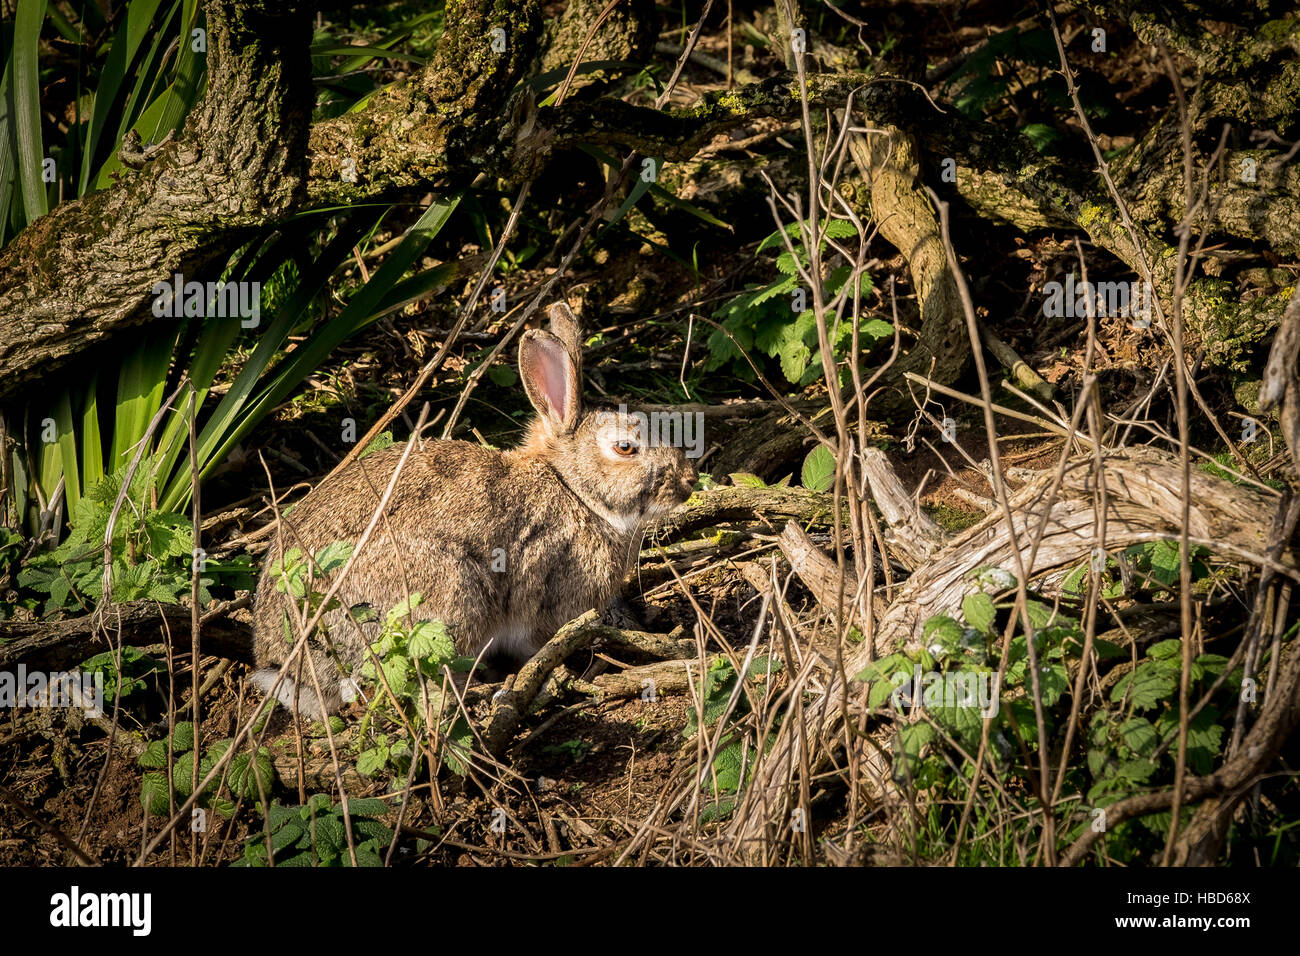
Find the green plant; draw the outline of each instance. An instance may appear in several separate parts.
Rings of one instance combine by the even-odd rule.
[[[322,616],[342,606],[336,597],[325,602],[325,593],[314,587],[317,583],[345,565],[350,558],[354,549],[352,543],[336,541],[317,549],[309,560],[300,548],[292,547],[270,562],[268,571],[278,593],[287,594],[296,601],[308,620],[319,612]],[[287,610],[280,614],[285,643],[292,645],[295,640],[294,629]]]
[[[586,755],[592,746],[590,742],[578,739],[570,739],[559,744],[547,745],[542,749],[545,753],[564,757],[573,762],[580,762]]]
[[[190,592],[192,568],[195,560],[191,519],[149,506],[149,476],[137,473],[113,523],[110,546],[112,596],[117,601],[148,599],[174,604]],[[103,479],[78,501],[67,538],[55,550],[34,554],[16,576],[19,585],[44,596],[43,614],[74,608],[86,611],[104,596],[104,541],[126,471],[122,469]],[[199,579],[199,597],[204,604],[211,600],[211,587],[219,581],[230,587],[250,587],[252,582],[251,563],[246,556],[221,562],[204,558]]]
[[[32,405],[24,446],[13,453],[12,504],[30,535],[52,525],[58,538],[59,489],[69,518],[104,475],[122,468],[140,442],[148,440],[143,468],[163,513],[184,509],[195,480],[208,476],[243,437],[305,379],[341,341],[447,280],[455,264],[409,273],[460,202],[458,194],[435,200],[366,282],[357,284],[342,311],[329,312],[318,304],[325,284],[361,251],[379,243],[376,233],[395,207],[309,210],[255,234],[214,275],[186,276],[184,281],[217,280],[260,288],[260,316],[254,329],[233,318],[190,314],[156,326],[146,342],[119,355],[106,353],[95,373]],[[0,151],[0,246],[60,198],[82,196],[111,184],[120,169],[119,146],[130,133],[151,144],[177,133],[203,93],[206,79],[204,19],[198,0],[133,0],[110,25],[95,4],[58,5],[22,0],[13,30],[0,35],[0,98],[13,95],[14,110],[0,110],[0,141],[15,141],[18,152]],[[318,119],[353,109],[378,87],[366,65],[376,58],[423,60],[394,48],[413,36],[427,43],[440,31],[443,12],[437,9],[400,24],[369,46],[351,46],[322,33],[311,47],[320,94]],[[55,33],[67,59],[77,63],[76,83],[42,83],[39,54]],[[198,418],[198,476],[191,475],[185,447],[190,414]],[[65,126],[41,126],[41,108],[73,119]],[[184,375],[189,384],[168,410],[162,404]],[[211,408],[205,407],[221,377],[234,375]],[[291,331],[307,335],[297,348],[284,352]],[[38,94],[47,88],[57,100],[42,104]],[[46,181],[47,160],[55,165],[53,181]],[[149,425],[160,412],[158,426],[150,436]]]
[[[14,580],[20,569],[24,540],[20,534],[5,527],[0,527],[0,621],[10,618],[18,607],[30,606],[30,601],[26,605],[21,601],[10,601],[6,599],[8,588],[6,582]]]
[[[118,698],[124,698],[147,687],[145,678],[165,671],[164,665],[138,648],[127,645],[120,649],[120,670],[118,664],[118,651],[108,651],[95,655],[82,662],[79,669],[90,676],[101,671],[105,674],[104,689],[105,702],[110,702]]]
[[[348,849],[347,826],[350,821],[357,865],[371,867],[383,866],[382,850],[392,841],[393,832],[379,820],[390,810],[382,800],[370,798],[348,799],[346,819],[343,804],[334,805],[326,794],[313,794],[303,806],[286,807],[274,802],[266,813],[264,832],[252,834],[244,844],[242,857],[233,866],[352,866],[352,859]]]
[[[193,793],[195,761],[199,761],[197,773],[200,785],[234,743],[232,739],[216,741],[199,756],[192,722],[177,722],[171,735],[172,771],[168,776],[168,740],[151,741],[137,761],[146,771],[141,780],[141,802],[148,814],[165,815],[170,812],[169,780],[171,789],[185,799]],[[263,747],[253,752],[238,752],[226,766],[224,780],[220,774],[201,789],[198,805],[211,809],[228,818],[234,814],[234,801],[221,796],[223,790],[236,798],[257,801],[270,794],[275,778],[270,751]]]
[[[409,771],[413,744],[403,736],[407,726],[417,734],[436,733],[442,740],[441,756],[444,764],[456,774],[465,774],[473,735],[453,696],[441,689],[445,668],[467,671],[473,664],[472,659],[457,655],[452,637],[443,622],[436,620],[412,620],[411,613],[421,602],[421,595],[413,594],[388,612],[378,639],[370,646],[375,655],[363,663],[361,676],[376,682],[376,693],[369,706],[359,734],[364,743],[358,757],[358,771],[371,776],[390,770],[400,774]],[[390,733],[378,733],[368,741],[367,731],[373,721],[381,721],[394,728]]]
[[[1168,595],[1180,579],[1180,548],[1178,542],[1163,539],[1132,546],[1119,553],[1118,558],[1107,556],[1104,568],[1099,574],[1099,595],[1108,600],[1133,595],[1143,589],[1155,597]],[[1088,571],[1091,562],[1084,562],[1069,573],[1061,585],[1068,595],[1083,597],[1086,592]],[[1193,582],[1200,581],[1210,575],[1210,569],[1206,561],[1211,553],[1205,547],[1193,546],[1191,565]],[[1134,586],[1127,589],[1125,571]]]
[[[980,749],[986,719],[989,723],[983,787],[1018,793],[1031,818],[1042,814],[1031,781],[1038,764],[1024,764],[1041,746],[1047,749],[1054,765],[1067,741],[1073,687],[1086,641],[1081,621],[1063,608],[1032,598],[1027,603],[1038,667],[1036,681],[1030,671],[1029,644],[1023,627],[1010,639],[1003,662],[1003,631],[1015,601],[994,601],[994,595],[1014,585],[1014,579],[997,569],[984,569],[971,577],[975,588],[963,601],[960,615],[938,614],[926,621],[920,648],[880,658],[856,676],[868,685],[867,704],[873,713],[886,713],[892,701],[895,719],[894,774],[899,785],[930,793],[917,835],[930,853],[944,854],[955,823],[947,808],[964,804],[974,770],[968,759]],[[1172,784],[1179,729],[1178,688],[1182,664],[1178,638],[1150,644],[1133,662],[1133,652],[1106,639],[1093,638],[1093,654],[1104,697],[1089,690],[1081,705],[1081,730],[1074,734],[1066,757],[1057,835],[1064,844],[1076,838],[1108,805],[1151,787]],[[1202,775],[1213,770],[1231,720],[1239,670],[1222,681],[1219,702],[1209,701],[1189,721],[1188,771]],[[1119,823],[1108,831],[1105,851],[1110,860],[1123,863],[1140,861],[1161,850],[1170,823],[1168,814],[1154,814]],[[1176,582],[1177,544],[1171,550],[1145,545],[1133,551],[1153,589],[1168,598],[1170,564]],[[1190,670],[1192,701],[1204,699],[1229,662],[1218,654],[1196,654]],[[962,863],[994,862],[1009,847],[1032,838],[1024,835],[964,845]],[[1046,740],[1039,742],[1034,694],[1041,700]],[[1000,686],[992,686],[1000,663],[1006,667]],[[961,696],[976,687],[979,697]],[[909,718],[919,708],[925,719]],[[1199,563],[1198,574],[1211,573]]]
[[[727,366],[738,376],[750,381],[754,376],[742,353],[756,351],[778,360],[784,377],[792,384],[803,386],[822,378],[816,314],[810,307],[801,307],[798,299],[809,298],[801,286],[796,263],[807,269],[809,256],[800,238],[799,223],[785,227],[795,254],[785,247],[781,229],[772,233],[759,244],[757,252],[780,247],[775,264],[782,277],[763,285],[749,284],[744,293],[728,302],[713,314],[721,322],[707,340],[709,354],[703,366],[707,372]],[[866,352],[879,342],[893,339],[893,326],[878,318],[859,323],[859,343]],[[837,321],[831,315],[829,331],[833,354],[841,357],[852,341],[853,321]],[[841,239],[857,236],[856,226],[845,220],[831,220],[824,224],[826,238]],[[824,286],[831,297],[841,290],[853,272],[846,264],[833,269]],[[867,295],[872,288],[869,276],[861,276],[860,294]],[[823,253],[828,243],[822,242]]]
[[[833,455],[825,445],[818,445],[806,456],[801,469],[801,483],[808,491],[827,492],[832,489],[836,468],[836,463]]]
[[[782,662],[764,655],[751,661],[745,676],[746,688],[737,694],[729,714],[728,709],[739,682],[739,675],[727,656],[720,656],[712,660],[700,683],[700,705],[689,710],[683,736],[689,739],[701,731],[715,725],[726,714],[728,722],[719,739],[719,745],[703,784],[703,791],[713,797],[700,813],[704,821],[724,818],[735,808],[734,796],[752,776],[755,762],[755,744],[744,731],[744,719],[753,711],[749,694],[760,690],[773,674],[782,670]],[[776,740],[775,727],[764,742],[764,751]]]

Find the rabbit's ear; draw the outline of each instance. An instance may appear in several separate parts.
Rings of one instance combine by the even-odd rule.
[[[543,330],[530,330],[525,332],[520,344],[519,357],[520,374],[528,399],[542,418],[564,433],[572,432],[577,424],[581,410],[581,387],[577,369],[564,342],[554,334]]]
[[[582,339],[580,322],[564,301],[558,301],[549,307],[548,311],[552,333],[560,340],[568,352],[579,380],[581,380],[582,364]]]

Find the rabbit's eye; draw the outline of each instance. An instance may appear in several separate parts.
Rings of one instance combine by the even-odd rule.
[[[614,449],[619,456],[630,457],[636,454],[638,450],[638,446],[635,442],[626,439],[614,443]]]

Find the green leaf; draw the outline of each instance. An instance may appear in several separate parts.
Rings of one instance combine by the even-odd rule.
[[[414,658],[441,662],[449,661],[457,655],[449,630],[441,620],[419,621],[414,627],[408,642],[408,650]]]
[[[384,800],[377,798],[352,798],[347,801],[348,812],[354,818],[359,817],[382,817],[390,811],[390,807]]]
[[[193,749],[194,745],[194,726],[192,722],[182,720],[174,725],[172,737],[173,749],[178,752]]]
[[[1157,733],[1148,719],[1140,717],[1134,717],[1123,724],[1120,728],[1120,734],[1126,746],[1140,756],[1147,757],[1154,751],[1159,742]]]
[[[495,365],[488,369],[488,376],[495,384],[501,387],[509,387],[515,385],[518,381],[518,374],[510,365]]]
[[[380,772],[386,767],[388,754],[379,748],[372,748],[362,752],[359,756],[356,767],[358,773],[364,776],[373,776]]]
[[[157,740],[149,743],[138,759],[140,766],[153,769],[163,768],[167,767],[168,752],[165,740]]]
[[[1147,656],[1155,660],[1161,660],[1170,659],[1180,655],[1181,643],[1180,639],[1175,638],[1161,641],[1151,646],[1147,652]]]
[[[247,752],[238,754],[232,759],[229,766],[228,781],[232,793],[247,799],[257,799],[263,793],[270,794],[274,784],[274,771],[270,751],[263,747],[258,749],[255,757]]]
[[[836,466],[835,458],[827,447],[823,445],[818,445],[805,458],[801,472],[801,484],[807,489],[818,492],[826,492],[830,490],[833,484]]]
[[[991,598],[985,593],[981,591],[968,595],[963,599],[962,610],[966,621],[972,628],[986,633],[990,631],[996,618],[996,610]]]
[[[1126,691],[1130,692],[1129,697],[1132,706],[1140,710],[1151,709],[1172,696],[1177,685],[1173,678],[1162,673],[1149,663],[1143,663],[1133,672],[1122,677],[1114,686],[1111,693],[1111,701],[1116,702],[1123,700]]]
[[[1180,571],[1180,549],[1178,543],[1165,540],[1156,541],[1150,552],[1151,577],[1163,586],[1168,587],[1179,579]]]
[[[736,740],[720,750],[713,761],[713,772],[705,786],[707,792],[712,792],[716,780],[717,791],[723,793],[734,793],[739,789],[745,748],[742,740]],[[751,754],[750,767],[752,768],[753,760]]]
[[[934,728],[926,721],[903,726],[898,732],[895,756],[902,759],[910,775],[915,777],[922,749],[933,741],[935,734]],[[896,776],[901,778],[902,774],[896,769]]]
[[[354,545],[348,542],[340,541],[335,541],[315,553],[315,562],[321,574],[329,574],[345,565],[353,553]]]
[[[960,647],[964,636],[964,629],[960,623],[945,613],[933,616],[927,620],[923,628],[924,643],[927,648],[937,645],[944,650],[951,652]]]
[[[21,190],[26,222],[30,224],[47,212],[46,187],[42,177],[44,154],[41,121],[40,92],[39,40],[46,9],[46,0],[18,0],[13,28],[12,67],[13,110],[17,151],[17,175]]]
[[[148,772],[143,775],[141,786],[141,801],[146,813],[150,815],[167,815],[170,808],[169,791],[165,772]]]

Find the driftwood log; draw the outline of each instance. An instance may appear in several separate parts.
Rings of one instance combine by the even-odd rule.
[[[882,773],[881,752],[888,747],[845,729],[858,726],[866,713],[865,687],[853,679],[875,656],[916,647],[925,619],[955,608],[973,587],[967,575],[985,566],[1014,569],[1013,547],[1018,547],[1029,578],[1088,562],[1098,544],[1097,495],[1100,485],[1092,457],[1069,464],[1055,496],[1047,498],[1053,476],[1045,474],[1020,490],[1011,500],[1015,545],[1000,511],[953,538],[905,583],[895,602],[877,623],[871,647],[860,645],[845,655],[843,671],[822,675],[820,703],[804,707],[802,720],[788,720],[759,775],[737,808],[728,834],[753,863],[764,859],[771,827],[787,817],[796,795],[788,789],[797,767],[816,773],[847,743],[862,767],[875,771],[859,774],[864,799],[875,805],[891,799],[888,774]],[[1148,447],[1109,452],[1102,462],[1107,504],[1105,549],[1111,554],[1138,543],[1178,537],[1182,473],[1175,458]],[[1247,564],[1268,564],[1278,575],[1300,577],[1294,557],[1284,551],[1274,563],[1269,557],[1269,527],[1281,496],[1255,488],[1233,484],[1195,469],[1192,473],[1190,535],[1192,543]],[[1300,704],[1285,683],[1269,704],[1279,710],[1266,726],[1262,715],[1252,732],[1252,759],[1231,761],[1233,786],[1242,784],[1243,774],[1268,762],[1261,750],[1280,745],[1300,717]],[[1231,789],[1220,777],[1227,767],[1188,790],[1188,798]],[[1042,535],[1032,564],[1029,557],[1041,525]]]

